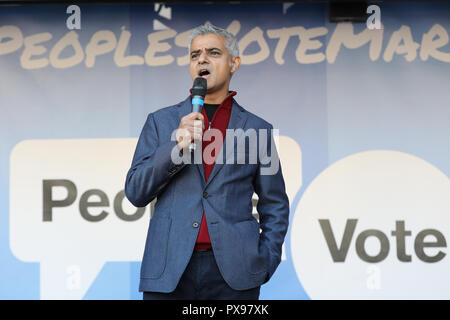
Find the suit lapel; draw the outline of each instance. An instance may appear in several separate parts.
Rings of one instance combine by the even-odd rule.
[[[237,103],[233,98],[231,113],[229,122],[227,128],[234,130],[239,128],[243,129],[248,116],[243,108],[237,104]],[[211,172],[205,187],[207,187],[218,173],[223,167],[230,154],[234,152],[234,146],[232,145],[226,148],[226,137],[224,137],[224,142],[216,159],[222,159],[221,163],[215,163],[213,168]],[[239,132],[240,134],[235,136],[238,138],[243,132]],[[224,158],[223,156],[224,151],[226,156]],[[201,165],[201,166],[203,170],[203,165]],[[203,173],[203,179],[204,177],[204,171]]]

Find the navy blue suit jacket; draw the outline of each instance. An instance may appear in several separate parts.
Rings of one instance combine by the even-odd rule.
[[[171,292],[175,289],[191,257],[199,230],[199,226],[204,211],[216,262],[224,279],[234,290],[244,290],[258,286],[268,281],[281,261],[281,249],[288,226],[289,216],[289,203],[280,166],[275,174],[261,174],[261,169],[268,164],[258,158],[257,163],[247,164],[229,164],[225,157],[230,155],[231,148],[224,142],[218,157],[223,157],[222,164],[216,162],[206,183],[202,164],[174,164],[171,155],[176,145],[176,141],[172,140],[172,133],[178,128],[181,118],[191,112],[192,106],[190,96],[185,101],[149,114],[139,138],[131,166],[126,177],[125,190],[126,196],[133,205],[140,207],[146,206],[156,197],[156,202],[153,216],[150,221],[141,268],[139,291]],[[269,134],[264,142],[272,155],[276,155],[275,161],[279,161],[275,148],[270,147],[272,125],[244,109],[233,99],[231,114],[228,129],[267,129]],[[259,223],[252,215],[252,196],[255,191],[258,196],[257,210],[259,215]],[[232,155],[245,157],[248,163],[249,151],[237,150],[235,144]],[[261,142],[258,135],[258,148]]]

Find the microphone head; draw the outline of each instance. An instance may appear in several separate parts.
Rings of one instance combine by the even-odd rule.
[[[192,89],[192,95],[194,96],[196,95],[204,97],[206,96],[207,88],[207,81],[206,79],[201,77],[196,77],[198,78],[195,78]]]

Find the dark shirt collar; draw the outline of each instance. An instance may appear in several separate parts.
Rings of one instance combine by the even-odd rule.
[[[235,91],[229,91],[229,92],[226,98],[222,102],[219,107],[227,109],[231,109],[232,105],[232,98],[238,93]],[[191,95],[192,93],[192,89],[193,88],[189,89]]]

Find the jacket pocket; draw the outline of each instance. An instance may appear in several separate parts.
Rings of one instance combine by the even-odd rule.
[[[161,217],[153,216],[153,218],[151,219],[146,241],[143,259],[141,267],[141,278],[159,278],[162,274],[165,268],[167,257],[167,252],[170,228],[171,224],[171,219],[167,217]]]
[[[252,220],[248,220],[237,224],[239,235],[241,239],[241,246],[243,257],[247,271],[251,274],[259,274],[267,271],[267,261],[265,261],[265,257],[259,247],[259,241],[260,237],[259,228],[259,223],[254,219]]]

